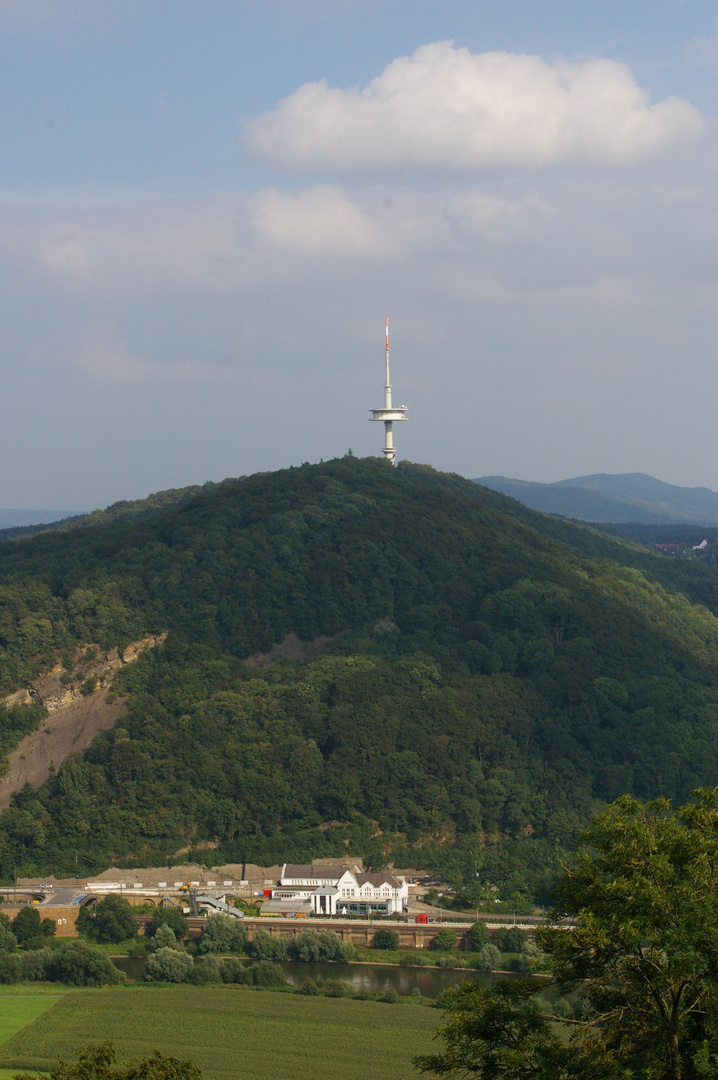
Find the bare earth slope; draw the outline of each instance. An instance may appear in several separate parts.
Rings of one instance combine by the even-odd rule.
[[[105,687],[87,696],[74,699],[54,710],[43,723],[40,729],[27,735],[9,756],[9,768],[0,782],[0,810],[9,806],[13,795],[29,782],[35,788],[45,782],[60,765],[72,754],[83,752],[89,748],[97,734],[112,727],[125,710],[124,700],[107,701],[111,690]]]
[[[141,652],[165,640],[166,634],[149,636],[133,643],[120,652],[116,648],[103,655],[96,646],[83,646],[78,651],[76,681],[67,685],[60,680],[64,670],[61,664],[36,679],[27,687],[5,698],[6,707],[40,701],[49,710],[39,729],[28,734],[8,756],[9,766],[0,780],[0,810],[9,807],[13,795],[27,783],[36,788],[46,781],[69,756],[89,749],[96,735],[112,727],[126,709],[123,699],[110,700],[112,679],[116,671],[137,659]],[[96,679],[96,689],[84,693],[80,684],[89,677]]]

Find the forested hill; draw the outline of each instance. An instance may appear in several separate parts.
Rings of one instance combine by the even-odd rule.
[[[47,871],[94,870],[113,861],[165,860],[181,848],[211,842],[217,849],[191,851],[205,861],[284,861],[345,852],[441,867],[467,890],[496,881],[503,895],[544,894],[577,829],[600,802],[627,791],[683,797],[697,784],[718,783],[718,581],[707,566],[662,559],[635,545],[532,512],[500,494],[427,468],[349,458],[213,485],[181,503],[149,514],[0,544],[0,693],[7,694],[83,642],[110,647],[168,628],[169,640],[120,675],[130,712],[111,733],[100,735],[86,757],[70,759],[39,792],[25,790],[0,820],[1,870]],[[241,662],[292,633],[306,639],[332,637],[326,653],[306,666],[287,661],[262,671]],[[0,716],[4,752],[30,721],[16,708]]]

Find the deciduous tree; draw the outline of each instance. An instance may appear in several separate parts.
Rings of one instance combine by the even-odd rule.
[[[718,789],[697,790],[693,801],[674,812],[665,798],[644,804],[625,796],[607,808],[581,836],[580,850],[558,890],[564,916],[536,933],[559,992],[577,994],[576,1015],[565,1025],[571,1040],[562,1040],[539,1009],[535,1000],[543,985],[536,980],[496,984],[489,988],[466,984],[444,996],[447,1020],[440,1032],[445,1041],[445,1052],[416,1059],[422,1072],[488,1080],[561,1080],[568,1077],[667,1080],[715,1080],[718,1070]],[[567,1020],[565,1004],[555,1021]]]

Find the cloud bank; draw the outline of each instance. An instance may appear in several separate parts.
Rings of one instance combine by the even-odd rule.
[[[78,356],[79,366],[86,374],[99,381],[129,385],[142,385],[152,382],[201,383],[227,383],[235,379],[235,373],[221,366],[193,361],[149,361],[135,356],[124,342],[117,340],[112,328],[103,324],[95,324],[86,328],[82,335]]]
[[[305,84],[271,110],[245,123],[243,145],[252,158],[279,170],[389,173],[411,169],[464,172],[505,167],[542,167],[568,163],[586,163],[615,166],[634,163],[703,131],[702,116],[688,101],[673,96],[651,105],[649,93],[637,85],[627,65],[608,59],[547,63],[538,56],[494,52],[475,55],[448,42],[438,42],[420,47],[411,57],[398,57],[364,89],[335,90],[322,81]]]

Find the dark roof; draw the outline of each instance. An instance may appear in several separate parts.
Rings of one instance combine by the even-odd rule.
[[[368,882],[374,887],[378,887],[386,883],[393,888],[401,888],[401,883],[395,877],[387,872],[382,873],[362,874],[355,874],[358,885],[361,886]]]

